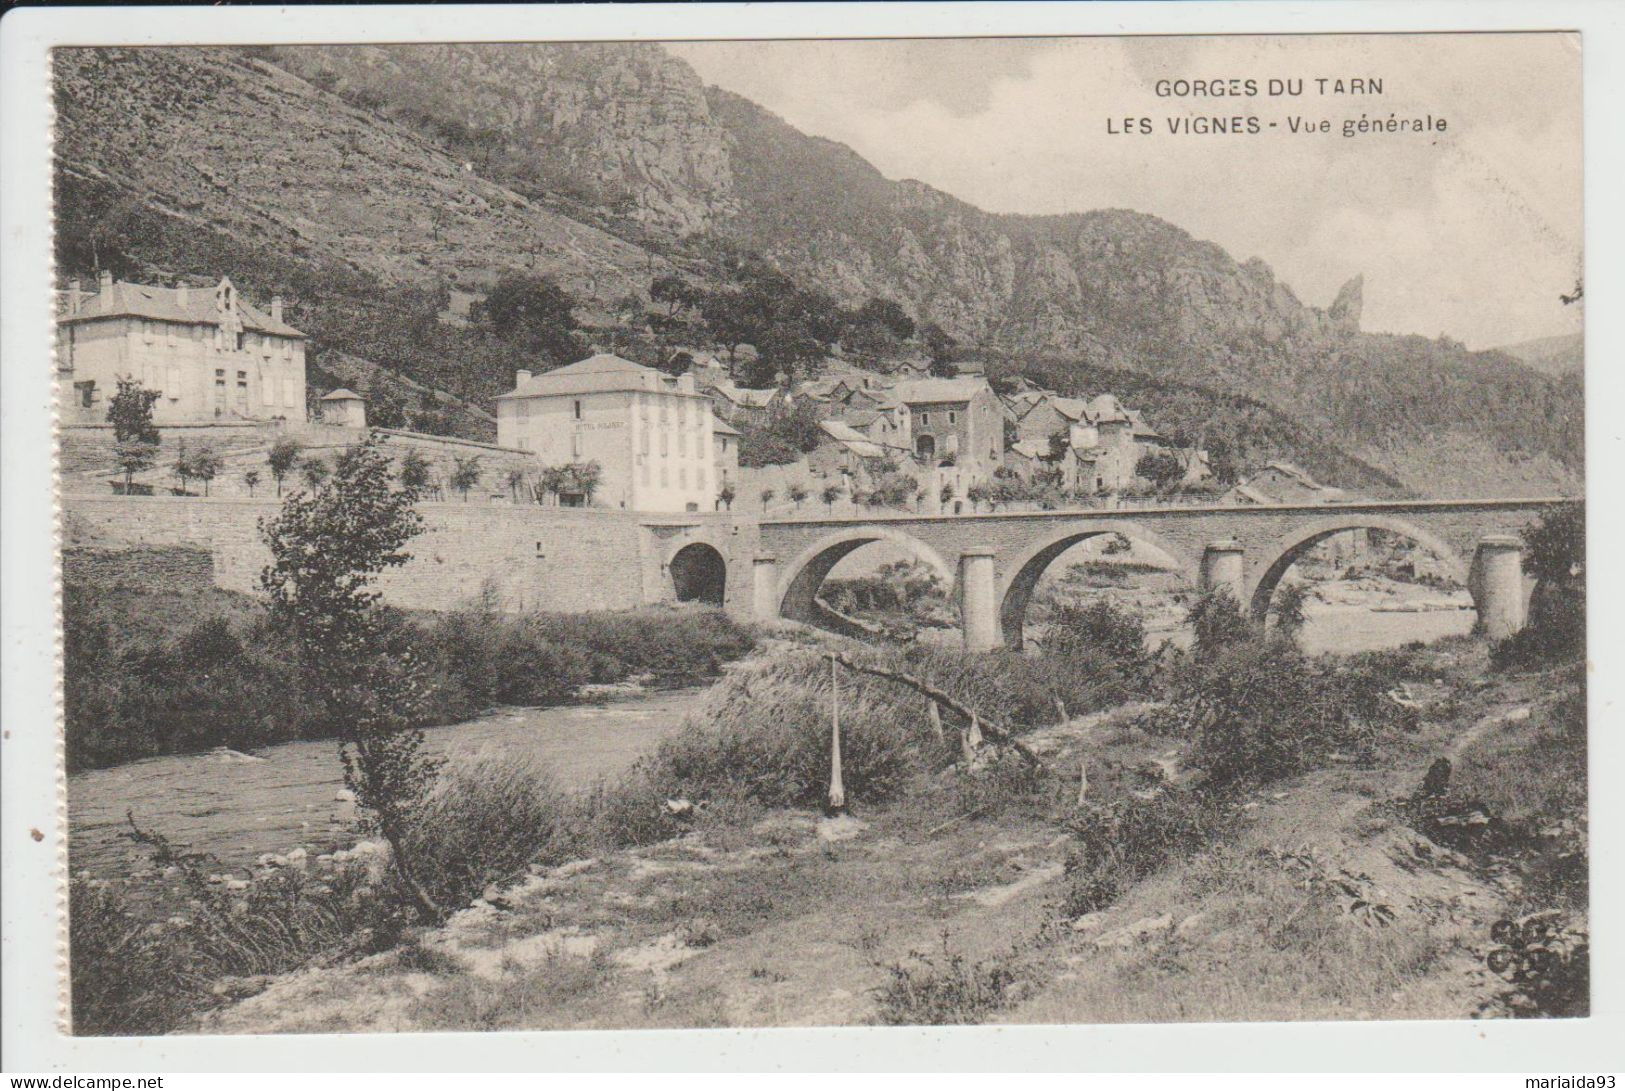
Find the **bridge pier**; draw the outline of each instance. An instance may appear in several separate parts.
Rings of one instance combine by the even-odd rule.
[[[1200,589],[1204,594],[1226,589],[1238,604],[1245,606],[1244,597],[1245,587],[1244,548],[1240,542],[1234,539],[1227,539],[1209,543],[1203,552],[1199,573]]]
[[[758,555],[753,558],[752,577],[752,615],[757,622],[768,623],[780,618],[780,607],[778,599],[778,558],[772,555]]]
[[[1484,538],[1478,543],[1474,564],[1473,591],[1480,629],[1490,640],[1502,640],[1522,630],[1525,620],[1525,603],[1521,540],[1517,537],[1498,535]]]
[[[972,652],[988,651],[1000,646],[1000,638],[995,571],[995,549],[979,549],[966,550],[960,556],[958,577],[962,631],[965,650]]]

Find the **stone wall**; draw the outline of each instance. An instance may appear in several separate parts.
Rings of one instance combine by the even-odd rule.
[[[403,568],[385,573],[378,582],[387,602],[406,609],[451,609],[470,603],[488,589],[502,609],[577,611],[628,608],[673,597],[660,581],[663,559],[652,547],[654,539],[635,516],[618,512],[453,502],[420,504],[426,530],[407,546],[413,557]],[[276,500],[109,496],[64,498],[63,553],[186,546],[207,551],[215,584],[229,590],[252,591],[269,555],[258,535],[258,521],[277,512]]]
[[[75,548],[63,550],[63,581],[88,583],[103,587],[117,585],[166,590],[207,588],[214,583],[214,570],[211,551],[193,546],[138,546],[131,548]]]

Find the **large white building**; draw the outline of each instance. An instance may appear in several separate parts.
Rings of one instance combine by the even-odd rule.
[[[715,458],[711,399],[697,392],[692,376],[672,376],[612,355],[602,354],[541,374],[519,370],[514,390],[497,398],[498,444],[533,452],[544,466],[596,462],[602,474],[593,504],[639,511],[713,511],[720,482]]]
[[[64,424],[103,424],[119,380],[133,380],[161,394],[153,406],[153,420],[157,425],[306,419],[305,335],[283,321],[281,299],[272,299],[268,313],[243,300],[228,278],[206,289],[182,285],[171,288],[119,282],[104,273],[94,294],[82,293],[78,280],[71,282],[57,324],[57,362]]]

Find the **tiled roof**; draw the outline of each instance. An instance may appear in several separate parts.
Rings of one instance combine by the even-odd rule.
[[[82,297],[77,312],[60,314],[60,322],[71,323],[114,317],[137,317],[178,323],[215,325],[220,320],[215,305],[215,287],[190,287],[186,289],[186,303],[181,303],[181,289],[113,281],[109,290]],[[246,302],[239,291],[237,295],[237,311],[245,330],[303,339],[304,334],[286,323],[274,321],[269,314]]]
[[[884,446],[870,439],[842,421],[834,420],[820,421],[820,428],[831,438],[861,457],[882,458],[887,454]]]
[[[740,431],[713,414],[712,419],[712,429],[714,433],[720,433],[737,436],[742,435]]]
[[[979,378],[927,379],[900,383],[892,390],[896,398],[905,404],[930,404],[968,401],[982,391],[989,389],[986,379]]]
[[[363,400],[360,395],[345,388],[339,388],[324,396],[320,400],[324,402],[332,401],[351,400]]]

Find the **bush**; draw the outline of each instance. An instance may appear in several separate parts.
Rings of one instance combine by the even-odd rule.
[[[536,863],[555,865],[574,857],[586,841],[580,800],[561,789],[534,756],[485,752],[446,765],[406,839],[420,874],[438,904],[458,907],[477,897],[490,885],[510,882]]]
[[[998,960],[970,963],[964,956],[948,951],[946,935],[941,956],[913,952],[908,961],[883,966],[890,980],[879,990],[876,1021],[884,1025],[903,1026],[968,1024],[980,1022],[1003,1004],[1016,975]]]
[[[258,989],[263,976],[289,972],[320,956],[383,950],[396,942],[407,922],[406,902],[379,858],[335,865],[315,877],[293,867],[261,872],[237,890],[210,880],[207,856],[177,852],[162,836],[132,828],[132,836],[150,849],[155,863],[180,875],[177,890],[152,892],[158,903],[139,906],[125,893],[100,880],[77,877],[70,886],[69,910],[72,1023],[75,1034],[98,1035],[154,1034],[169,1032],[197,1013]]]
[[[1054,610],[1049,631],[1044,643],[1045,653],[1065,656],[1100,653],[1117,665],[1130,669],[1138,669],[1147,659],[1145,626],[1139,615],[1104,598],[1096,598],[1085,604],[1062,604]]]
[[[1189,739],[1191,760],[1218,786],[1239,782],[1266,782],[1314,768],[1335,756],[1366,759],[1380,729],[1399,723],[1399,708],[1386,698],[1384,676],[1366,669],[1314,665],[1288,640],[1271,638],[1234,644],[1183,664],[1173,684],[1174,699],[1161,720],[1160,730]]]
[[[66,738],[69,770],[99,767],[136,758],[225,746],[245,750],[295,739],[327,737],[335,733],[283,635],[273,631],[257,610],[211,613],[197,620],[195,608],[169,612],[167,598],[69,583],[64,596]],[[423,698],[415,727],[459,722],[497,704],[547,705],[572,700],[580,686],[648,676],[665,685],[695,684],[715,677],[724,665],[754,648],[753,634],[718,609],[656,609],[615,612],[513,616],[478,610],[460,611],[421,620],[395,610],[382,614],[387,652],[399,659],[411,655],[422,666]]]
[[[1171,861],[1191,855],[1219,837],[1229,824],[1229,812],[1213,797],[1203,793],[1163,790],[1148,798],[1128,794],[1106,803],[1086,803],[1069,823],[1075,845],[1066,862],[1067,889],[1061,911],[1069,918],[1103,909],[1117,900],[1125,891]]]
[[[1198,658],[1210,658],[1226,648],[1249,641],[1258,635],[1257,627],[1243,615],[1241,606],[1227,589],[1221,589],[1204,594],[1194,603],[1187,616],[1187,623],[1191,625],[1193,633],[1192,654]]]
[[[736,674],[721,682],[682,731],[664,741],[637,771],[659,796],[703,801],[737,790],[763,806],[817,806],[825,800],[830,773],[831,707],[828,660],[808,654]],[[896,686],[843,672],[840,695],[844,785],[849,796],[872,802],[885,800],[895,794],[911,771],[925,767],[924,701]]]

